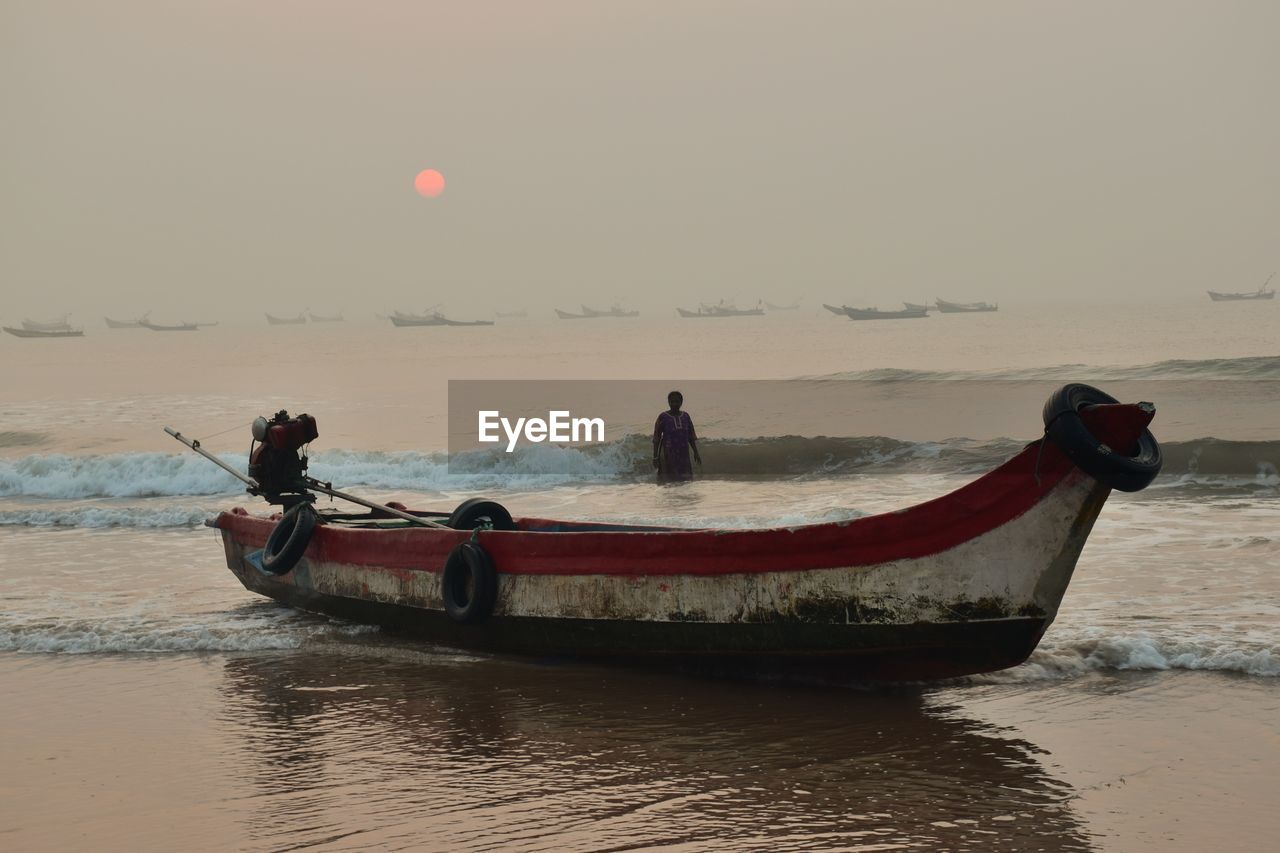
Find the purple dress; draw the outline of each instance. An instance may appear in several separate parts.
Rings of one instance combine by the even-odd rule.
[[[667,410],[659,415],[655,424],[654,439],[658,449],[657,457],[659,461],[658,474],[659,482],[691,480],[693,475],[690,451],[690,445],[697,438],[692,421],[688,413],[682,411],[675,415]]]

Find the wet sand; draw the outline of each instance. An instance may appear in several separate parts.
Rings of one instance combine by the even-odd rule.
[[[851,849],[1204,850],[1228,838],[1233,849],[1265,850],[1276,828],[1274,789],[1280,707],[1273,689],[1221,674],[1114,674],[1018,690],[973,684],[859,691],[714,682],[569,665],[456,656],[383,643],[292,652],[46,660],[2,657],[7,845],[14,849],[363,849],[595,850],[663,846],[690,850],[836,848]]]

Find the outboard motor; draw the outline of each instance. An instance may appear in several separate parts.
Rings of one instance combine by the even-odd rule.
[[[259,416],[252,425],[252,441],[249,457],[248,475],[259,484],[259,492],[268,502],[290,507],[300,502],[314,500],[314,496],[307,491],[306,472],[308,462],[304,447],[318,436],[316,418],[304,413],[291,418],[286,410],[280,410],[270,420]]]

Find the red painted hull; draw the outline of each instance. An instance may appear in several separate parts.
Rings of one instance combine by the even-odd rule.
[[[1033,481],[1037,452],[1031,447],[983,478],[955,492],[902,511],[853,520],[784,528],[736,530],[650,529],[536,518],[517,518],[518,532],[483,531],[477,536],[503,572],[514,574],[628,575],[719,574],[860,566],[927,556],[948,549],[1020,516],[1052,490],[1074,466],[1051,444],[1046,446],[1040,464],[1040,485]],[[308,558],[346,564],[367,564],[402,570],[438,569],[455,546],[472,538],[472,532],[411,528],[397,530],[320,526],[307,551]],[[274,519],[233,512],[219,514],[214,526],[231,533],[237,542],[261,549],[275,523]]]

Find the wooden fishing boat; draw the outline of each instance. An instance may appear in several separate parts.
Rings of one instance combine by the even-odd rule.
[[[592,317],[588,315],[569,312],[556,308],[555,312],[559,319],[566,320],[587,319],[591,319]]]
[[[357,514],[312,510],[314,496],[277,494],[281,487],[247,478],[171,429],[169,433],[250,484],[250,491],[292,508],[268,518],[235,508],[207,522],[221,532],[227,565],[247,589],[301,609],[408,631],[442,644],[487,651],[788,675],[821,670],[858,678],[898,680],[956,676],[1011,667],[1026,659],[1054,619],[1083,546],[1112,488],[1137,492],[1160,472],[1160,448],[1147,428],[1156,410],[1149,403],[1123,404],[1088,386],[1073,383],[1058,390],[1045,406],[1046,435],[988,474],[948,494],[904,510],[847,521],[751,530],[694,529],[512,517],[499,504],[473,498],[450,513],[410,512],[396,503]],[[287,461],[318,433],[307,415],[291,421],[283,411],[253,434],[267,436],[249,471],[279,470],[267,451]],[[308,478],[314,490],[349,500],[359,500]]]
[[[823,303],[823,307],[834,315],[843,316],[847,316],[845,309],[841,307],[834,306],[829,304]]]
[[[61,332],[70,331],[72,328],[69,323],[69,315],[63,315],[60,319],[52,321],[35,321],[28,319],[24,319],[21,323],[22,329],[26,331],[39,332]]]
[[[184,322],[177,324],[158,324],[145,319],[139,321],[140,326],[155,331],[164,332],[187,331],[198,331],[199,327],[196,323]]]
[[[441,314],[433,314],[418,315],[395,311],[388,317],[393,325],[399,327],[422,326],[441,326],[446,325]]]
[[[398,313],[392,315],[390,319],[394,326],[401,327],[444,326],[491,326],[495,324],[492,320],[459,321],[451,319],[437,312],[429,315],[421,316],[409,316]]]
[[[991,303],[984,302],[958,303],[937,299],[935,303],[939,312],[944,313],[973,313],[994,312],[998,310],[998,305]]]
[[[641,313],[637,310],[626,310],[620,305],[616,303],[607,310],[599,310],[593,309],[585,305],[580,305],[584,317],[592,318],[599,317],[610,317],[631,318],[638,317]]]
[[[1218,302],[1227,301],[1243,301],[1266,300],[1274,299],[1276,290],[1267,288],[1275,274],[1273,272],[1258,290],[1253,292],[1225,292],[1207,291],[1212,301]]]
[[[303,312],[294,317],[280,317],[267,313],[264,314],[269,325],[277,326],[278,325],[298,325],[307,323],[307,317]]]
[[[691,311],[681,308],[677,308],[679,316],[685,318],[723,317],[758,316],[762,316],[765,312],[763,308],[758,306],[750,309],[740,309],[730,304],[723,303],[712,305],[705,304],[700,304],[698,311]]]
[[[495,320],[472,320],[466,321],[456,320],[444,317],[444,325],[450,326],[461,327],[494,326]]]
[[[844,306],[844,313],[853,320],[915,319],[928,317],[927,311],[907,309],[896,311],[882,311],[877,308],[860,309]]]
[[[80,329],[38,330],[8,327],[2,327],[4,331],[14,336],[22,338],[55,338],[84,337],[84,331]]]
[[[1212,301],[1218,302],[1227,301],[1239,301],[1270,300],[1275,298],[1275,290],[1268,291],[1241,293],[1230,293],[1207,291]]]

